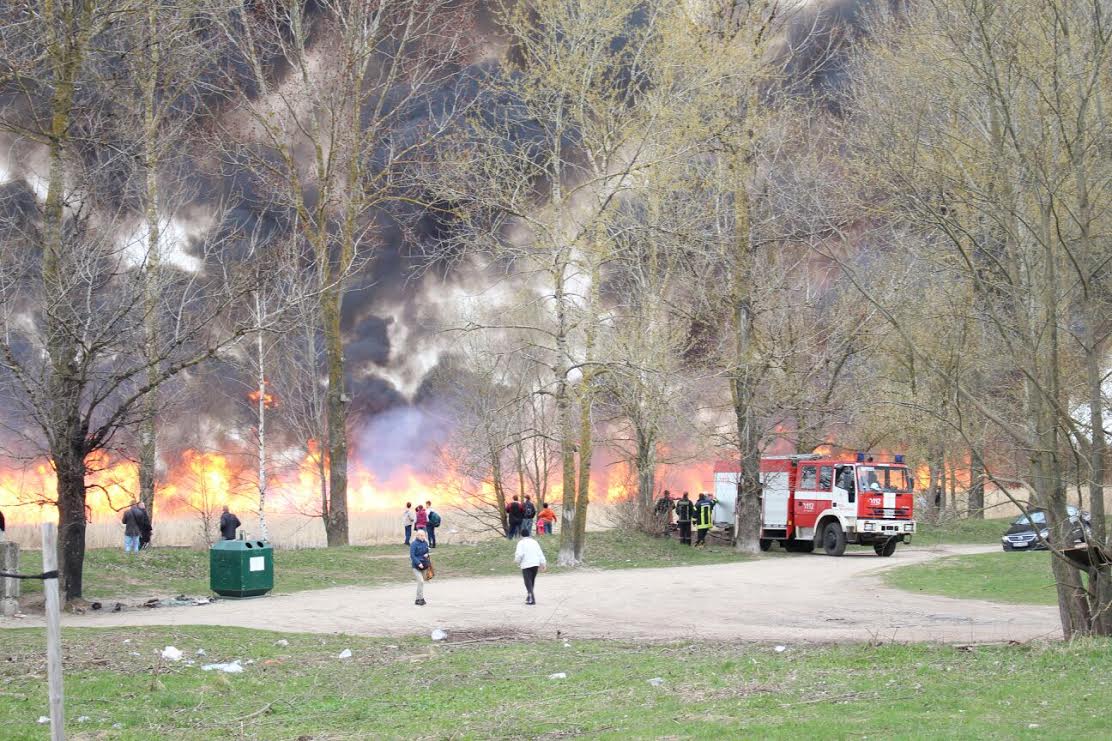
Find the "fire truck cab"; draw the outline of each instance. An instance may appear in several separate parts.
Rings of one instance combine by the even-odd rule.
[[[857,454],[855,461],[812,455],[764,456],[760,463],[762,514],[761,547],[765,551],[775,542],[792,552],[812,552],[818,544],[828,556],[842,556],[848,544],[872,545],[878,556],[891,556],[900,542],[909,543],[916,529],[913,513],[913,479],[901,455],[888,462],[864,454]],[[732,518],[740,469],[736,464],[720,463],[715,468],[715,489],[719,504],[715,520]]]

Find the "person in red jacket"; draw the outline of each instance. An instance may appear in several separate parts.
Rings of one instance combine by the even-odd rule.
[[[556,520],[556,515],[547,502],[544,502],[540,513],[537,520],[537,535],[546,534],[551,535],[553,532],[553,527]]]
[[[415,528],[418,530],[427,530],[428,524],[428,514],[423,505],[417,505],[415,511]]]

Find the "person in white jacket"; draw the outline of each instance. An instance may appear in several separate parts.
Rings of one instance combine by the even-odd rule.
[[[538,570],[545,571],[547,563],[545,555],[539,543],[529,534],[525,534],[517,545],[514,560],[521,567],[527,594],[526,605],[535,605],[534,590],[535,581]]]

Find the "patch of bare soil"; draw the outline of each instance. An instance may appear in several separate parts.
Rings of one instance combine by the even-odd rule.
[[[1062,637],[1055,607],[1004,605],[985,601],[952,599],[906,592],[886,587],[876,576],[884,570],[950,555],[987,552],[988,546],[943,546],[903,549],[885,560],[870,553],[852,553],[840,558],[804,554],[719,565],[541,574],[536,586],[537,606],[525,605],[523,583],[519,577],[444,578],[425,584],[426,607],[414,605],[414,585],[409,582],[377,587],[342,587],[242,601],[224,601],[202,606],[64,616],[66,626],[153,625],[222,625],[295,632],[344,633],[374,636],[426,634],[439,627],[453,637],[474,636],[473,640],[505,640],[512,636],[657,640],[686,635],[714,639],[791,642],[891,642],[940,641],[954,643],[1003,642]]]

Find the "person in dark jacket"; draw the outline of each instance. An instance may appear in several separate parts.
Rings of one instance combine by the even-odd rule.
[[[141,513],[142,521],[140,524],[140,531],[139,549],[142,550],[149,547],[153,532],[153,528],[149,512],[144,502],[140,500],[137,505]]]
[[[517,495],[514,495],[510,504],[506,505],[507,521],[507,532],[506,537],[511,540],[519,534],[524,516],[524,509]]]
[[[0,542],[4,541],[6,537],[6,524],[4,516],[1,510],[0,513]]]
[[[138,553],[144,515],[136,502],[132,502],[131,506],[125,511],[121,521],[125,528],[124,537],[124,547],[125,553]]]
[[[684,492],[681,499],[676,502],[675,507],[675,514],[681,540],[681,544],[692,545],[691,534],[691,528],[694,511],[694,504],[690,501],[688,492]]]
[[[670,530],[674,508],[674,504],[669,490],[665,490],[655,506],[655,514],[659,522],[659,526],[663,533],[664,537],[670,538]]]
[[[707,535],[713,524],[713,509],[717,501],[705,493],[700,493],[700,497],[695,504],[696,520],[698,533],[697,540],[695,544],[696,547],[705,547],[705,540]]]
[[[241,526],[241,522],[236,515],[230,513],[228,506],[224,504],[219,524],[220,533],[223,540],[236,540],[236,530]]]
[[[426,531],[422,530],[416,530],[410,548],[411,565],[417,587],[415,604],[421,606],[426,604],[424,596],[425,571],[431,567],[431,561]]]
[[[429,547],[433,549],[436,548],[436,529],[441,525],[441,519],[439,514],[432,509],[431,501],[426,501],[427,526],[426,530],[428,538]]]
[[[523,506],[523,517],[520,529],[520,534],[524,537],[529,537],[531,533],[537,513],[535,505],[532,501],[530,495],[525,495]]]

